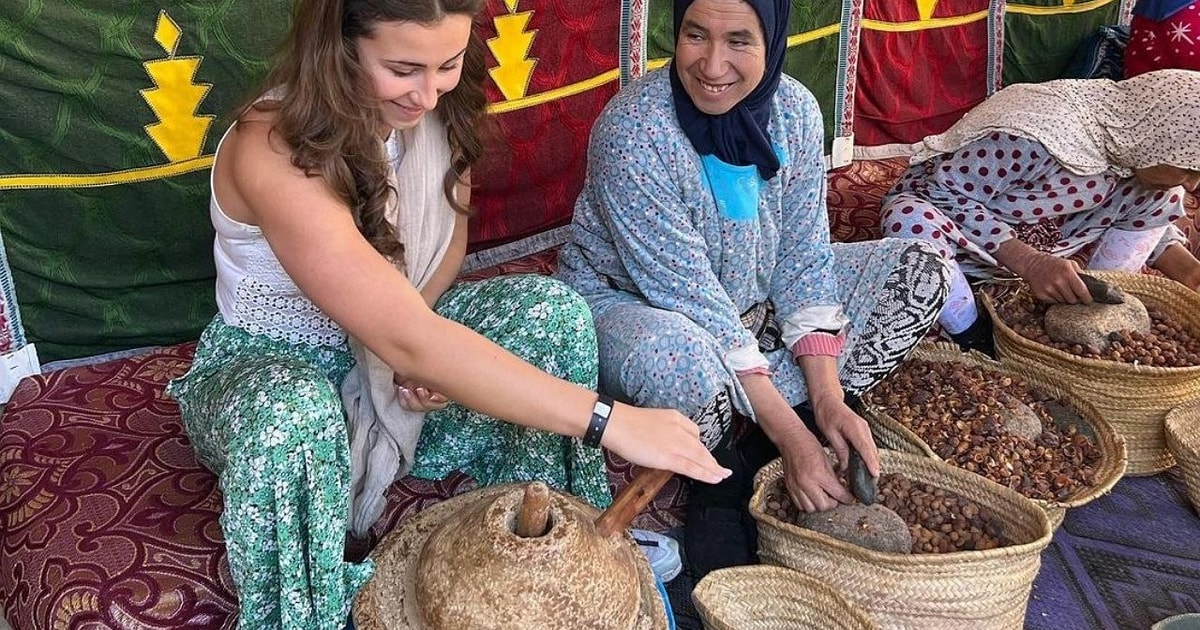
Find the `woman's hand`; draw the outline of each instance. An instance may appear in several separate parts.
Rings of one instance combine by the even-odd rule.
[[[1177,242],[1166,248],[1160,256],[1154,262],[1152,266],[1160,271],[1167,277],[1186,286],[1193,291],[1200,291],[1200,261],[1185,247]]]
[[[628,461],[639,466],[668,470],[710,484],[717,483],[730,475],[731,471],[720,466],[700,440],[697,424],[675,410],[639,408],[617,402],[601,441],[602,445]]]
[[[1079,275],[1080,267],[1075,261],[1044,253],[1040,253],[1038,258],[1028,265],[1024,273],[1020,274],[1029,286],[1035,298],[1044,302],[1074,304],[1090,304],[1092,300],[1091,296]]]
[[[998,262],[1022,278],[1029,286],[1034,297],[1043,302],[1077,304],[1076,303],[1090,304],[1092,300],[1091,296],[1079,275],[1080,267],[1074,261],[1042,252],[1016,239],[1011,239],[1001,244],[994,255]]]
[[[807,512],[823,511],[854,500],[847,488],[838,480],[821,445],[766,375],[749,373],[739,377],[750,401],[760,426],[780,451],[783,461],[785,486],[795,505]],[[836,363],[833,357],[804,356],[800,361],[810,393],[819,392],[819,400],[835,401],[844,407],[842,391],[837,379]],[[820,425],[822,413],[830,426],[843,424],[842,413],[831,404],[813,403]],[[849,456],[843,454],[848,440],[858,440],[851,430],[837,432],[842,451],[838,453],[844,468]],[[864,461],[873,461],[875,467],[868,469],[875,475],[878,470],[878,460],[872,444],[870,455],[863,453]],[[862,423],[869,443],[871,434]],[[850,415],[862,422],[853,412],[846,408]]]
[[[841,399],[828,399],[814,404],[814,412],[816,423],[833,450],[838,460],[838,471],[843,473],[847,471],[850,447],[858,452],[871,476],[878,479],[880,472],[879,454],[869,427],[864,419],[856,413]]]
[[[444,395],[429,389],[410,379],[404,379],[397,375],[393,378],[397,388],[397,394],[401,407],[409,411],[420,412],[428,412],[444,408],[449,404],[449,399]]]
[[[854,499],[847,488],[838,480],[824,451],[816,439],[804,426],[797,416],[798,430],[781,437],[776,443],[783,459],[785,487],[794,504],[805,512],[819,512],[834,508],[838,505],[854,503]]]

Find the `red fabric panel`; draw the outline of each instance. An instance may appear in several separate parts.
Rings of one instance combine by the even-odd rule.
[[[1200,2],[1195,2],[1160,22],[1136,14],[1132,19],[1130,35],[1124,58],[1126,78],[1161,69],[1173,68],[1193,70],[1200,70]]]
[[[856,144],[866,146],[914,142],[928,135],[944,131],[967,111],[985,98],[987,93],[988,45],[988,20],[978,20],[963,25],[904,32],[873,31],[866,23],[861,35],[855,102],[854,132]],[[892,23],[917,21],[916,3],[911,1],[867,0],[863,19]],[[965,0],[960,2],[939,2],[934,14],[934,18],[962,16],[988,9],[987,0]]]
[[[478,213],[470,223],[470,240],[472,252],[568,223],[585,173],[587,143],[593,122],[619,86],[614,74],[613,80],[584,92],[526,108],[493,116],[502,136],[489,143],[485,163],[475,168],[473,205]],[[528,54],[537,61],[525,95],[534,96],[596,77],[618,69],[620,3],[609,0],[525,0],[517,4],[517,12],[533,11],[527,31],[537,29]],[[485,38],[495,37],[496,29],[491,17],[508,13],[504,0],[488,0],[481,30]],[[491,78],[486,82],[490,102],[497,103],[506,100]],[[495,67],[498,63],[489,51],[488,67]]]

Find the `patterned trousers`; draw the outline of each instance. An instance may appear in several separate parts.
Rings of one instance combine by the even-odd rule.
[[[683,315],[630,301],[612,305],[595,316],[600,355],[600,390],[638,405],[678,409],[701,424],[701,438],[711,450],[730,427],[734,409],[751,417],[750,405],[734,371],[723,362],[723,352],[713,336]],[[840,382],[847,394],[860,395],[891,372],[924,336],[940,311],[948,290],[948,275],[944,262],[930,244],[906,239],[886,239],[879,241],[833,245],[841,303],[850,322],[846,330],[846,346],[837,360]],[[787,348],[767,353],[773,383],[793,407],[809,399],[803,376]],[[721,403],[726,395],[734,405]]]
[[[179,401],[185,426],[199,461],[218,475],[224,501],[221,523],[240,606],[239,629],[343,630],[354,596],[374,570],[370,561],[358,564],[344,562],[350,474],[348,434],[338,388],[354,362],[347,347],[297,346],[229,326],[218,316],[203,333],[191,371],[169,385],[168,392]],[[414,474],[440,478],[454,470],[463,470],[483,485],[510,481],[539,479],[605,507],[610,500],[601,450],[583,447],[580,441],[499,421],[454,404],[427,415],[417,451]],[[437,304],[438,313],[472,328],[546,371],[594,389],[596,377],[596,349],[590,312],[582,298],[557,281],[541,276],[513,276],[455,286]]]

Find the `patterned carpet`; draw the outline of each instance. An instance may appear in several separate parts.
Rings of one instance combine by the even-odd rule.
[[[1029,630],[1120,629],[1146,629],[1162,618],[1186,612],[1200,612],[1200,520],[1188,504],[1182,484],[1167,474],[1150,477],[1127,478],[1119,482],[1112,493],[1070,513],[1043,556],[1043,565],[1031,596],[1026,626]]]
[[[1026,630],[1144,630],[1160,619],[1187,612],[1200,612],[1200,519],[1188,504],[1182,484],[1172,476],[1166,474],[1148,477],[1122,479],[1110,494],[1070,512],[1042,557],[1042,568],[1033,587],[1026,618]],[[666,586],[675,612],[678,630],[700,630],[702,626],[689,597],[696,579],[686,571]],[[668,532],[682,541],[681,528]]]

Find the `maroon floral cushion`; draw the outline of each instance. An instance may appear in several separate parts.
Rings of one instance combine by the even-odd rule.
[[[532,274],[551,275],[556,268],[559,248],[555,246],[517,259],[475,271],[462,275],[459,279],[465,281],[478,281],[502,275],[521,274]]]
[[[222,501],[213,476],[196,462],[179,420],[177,404],[163,395],[164,384],[188,369],[195,344],[187,344],[98,365],[70,368],[22,380],[5,409],[0,428],[0,600],[14,629],[105,627],[160,629],[190,627],[218,628],[228,624],[236,607],[218,520]]]
[[[881,238],[880,224],[880,213],[883,196],[907,169],[907,158],[892,158],[883,160],[858,160],[844,167],[832,170],[828,175],[827,206],[832,240],[836,242],[854,242]]]

